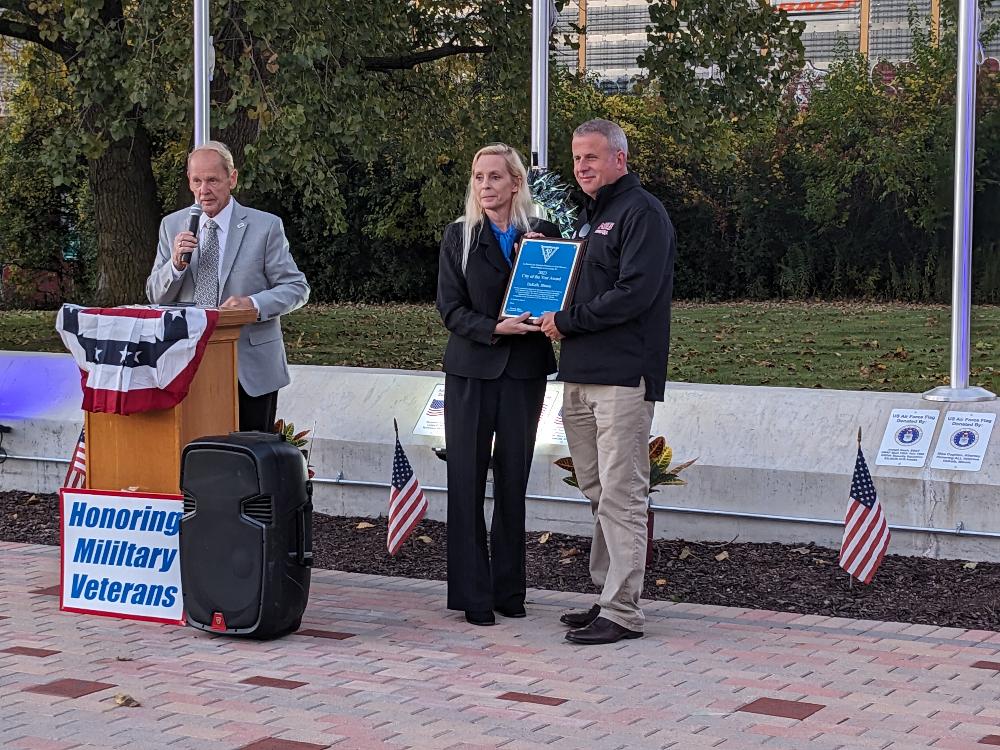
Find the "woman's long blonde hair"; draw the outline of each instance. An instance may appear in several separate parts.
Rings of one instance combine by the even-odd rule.
[[[478,150],[473,158],[466,194],[463,230],[463,243],[462,270],[465,271],[473,241],[473,234],[484,229],[486,224],[485,215],[475,191],[474,172],[477,160],[483,155],[498,155],[503,157],[509,172],[519,187],[513,197],[510,220],[520,233],[530,230],[529,218],[532,212],[532,200],[525,167],[520,155],[514,148],[502,143],[493,143]]]

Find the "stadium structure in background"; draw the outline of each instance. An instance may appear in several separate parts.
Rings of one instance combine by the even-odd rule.
[[[823,70],[845,53],[858,51],[868,56],[873,65],[883,58],[895,63],[907,60],[911,52],[910,9],[937,29],[940,22],[940,0],[771,0],[779,7],[787,11],[792,18],[807,23],[802,37],[807,59],[815,68]],[[557,44],[556,60],[562,65],[576,72],[587,71],[597,75],[607,92],[626,92],[635,78],[645,73],[635,62],[647,47],[646,27],[649,23],[648,0],[569,0],[560,14],[556,28]],[[987,56],[997,57],[1000,52],[1000,38],[985,49]],[[984,24],[1000,16],[1000,7],[994,7],[984,15]],[[574,49],[564,43],[566,36],[579,43],[579,49]],[[578,35],[574,32],[575,27],[583,28],[586,33]]]

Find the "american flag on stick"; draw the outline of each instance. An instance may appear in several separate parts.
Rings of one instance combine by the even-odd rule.
[[[65,478],[63,483],[63,487],[69,489],[81,489],[86,487],[86,457],[85,434],[82,429],[70,460],[70,464]]]
[[[886,553],[891,535],[868,468],[860,446],[860,430],[859,443],[845,523],[845,528],[839,560],[840,566],[853,577],[866,584],[872,580]]]
[[[396,434],[388,515],[387,549],[390,555],[394,555],[400,548],[426,513],[428,506],[426,498],[416,478],[399,440],[398,427],[394,419],[395,436]]]

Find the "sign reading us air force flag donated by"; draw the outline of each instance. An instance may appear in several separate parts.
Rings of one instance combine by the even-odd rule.
[[[183,509],[182,496],[65,489],[60,491],[61,539],[61,610],[177,624],[184,624],[178,535]]]
[[[516,317],[527,312],[533,320],[546,312],[556,312],[565,308],[570,303],[583,251],[585,240],[569,240],[541,238],[523,240],[514,262],[510,280],[501,310],[501,317]]]
[[[417,423],[413,430],[413,434],[440,437],[444,438],[444,410],[445,388],[444,383],[437,383],[432,390],[431,394]]]
[[[950,412],[946,414],[931,462],[931,468],[970,471],[977,471],[981,469],[986,450],[997,415],[990,413],[958,412]]]
[[[877,465],[923,467],[925,462],[939,414],[939,410],[921,410],[893,409],[887,423],[876,462]]]

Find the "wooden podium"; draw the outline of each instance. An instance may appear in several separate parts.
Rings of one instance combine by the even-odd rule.
[[[219,310],[219,320],[207,346],[186,398],[173,408],[127,415],[85,412],[86,468],[88,489],[117,490],[132,487],[149,492],[179,494],[180,457],[184,446],[193,439],[201,436],[225,434],[238,429],[237,347],[242,325],[256,320],[256,310]]]

